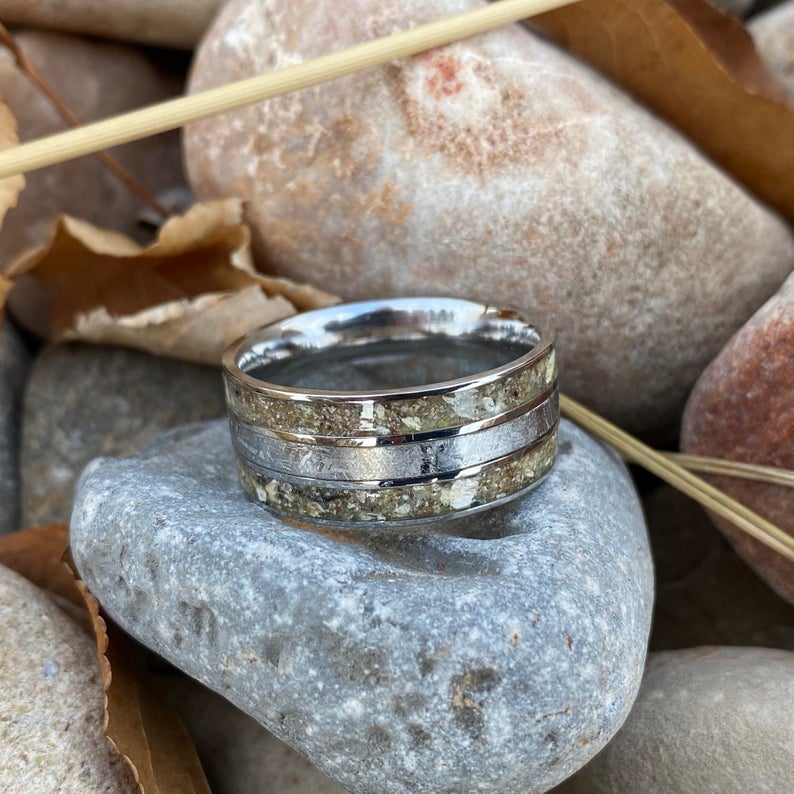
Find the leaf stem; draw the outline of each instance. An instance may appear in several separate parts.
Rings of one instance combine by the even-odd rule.
[[[560,395],[561,412],[594,435],[611,445],[628,460],[641,466],[684,493],[702,505],[790,560],[794,561],[794,538],[772,523],[705,481],[602,417],[586,408],[566,395]]]
[[[11,33],[0,22],[0,44],[4,45],[13,55],[18,67],[27,76],[37,89],[49,102],[67,124],[72,127],[79,127],[81,123],[78,117],[42,76],[36,67],[25,54]],[[96,155],[103,165],[139,199],[165,219],[171,214],[143,185],[106,151],[97,151]]]
[[[688,454],[669,452],[663,452],[665,457],[677,463],[690,471],[726,476],[774,485],[794,487],[794,471],[775,467],[738,461]]]

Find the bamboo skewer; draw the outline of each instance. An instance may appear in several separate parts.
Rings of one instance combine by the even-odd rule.
[[[519,20],[576,2],[576,0],[499,0],[486,6],[389,36],[374,40],[285,69],[245,79],[199,93],[174,99],[10,148],[0,153],[0,178],[31,171],[180,127],[189,122],[205,118],[286,93],[307,88],[350,74],[482,33]]]
[[[794,562],[794,539],[778,527],[676,463],[565,395],[560,395],[561,413],[581,425],[591,433],[614,447],[628,460],[640,465],[690,497],[706,508],[732,523],[756,539]]]

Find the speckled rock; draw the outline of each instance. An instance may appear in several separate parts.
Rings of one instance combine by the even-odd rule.
[[[162,100],[181,92],[181,77],[135,48],[53,33],[20,32],[17,39],[24,52],[82,121],[91,121]],[[0,261],[7,265],[20,251],[43,241],[55,216],[62,211],[146,240],[152,230],[142,233],[136,218],[144,205],[94,157],[86,157],[29,174],[17,207],[9,212],[0,235]],[[18,120],[20,140],[28,140],[62,130],[66,126],[48,102],[16,66],[10,53],[4,49],[0,53],[0,92]],[[113,156],[152,193],[157,194],[183,181],[178,136],[174,133],[157,136],[113,150]],[[0,9],[0,19],[9,22]]]
[[[628,713],[641,675],[652,602],[652,573],[643,516],[632,483],[618,457],[566,422],[561,427],[561,458],[547,480],[526,498],[459,522],[417,532],[353,528],[322,533],[282,522],[245,497],[238,483],[225,421],[175,429],[138,456],[93,462],[82,476],[72,517],[71,546],[80,572],[111,616],[139,641],[221,694],[304,755],[323,772],[356,794],[405,794],[416,791],[541,792],[573,773],[609,740]]]
[[[17,332],[9,321],[0,319],[0,535],[18,528],[19,498],[19,472],[18,457],[19,433],[21,418],[21,400],[29,365],[29,354]]]
[[[794,277],[793,273],[782,287],[729,342],[701,376],[688,402],[682,424],[681,449],[692,453],[794,469]],[[794,536],[794,490],[783,486],[768,485],[735,478],[713,478],[714,483]],[[794,603],[794,563],[715,516],[715,523],[724,530],[739,553],[780,595]]]
[[[769,71],[786,85],[794,97],[794,0],[787,1],[752,19],[748,26],[762,60]]]
[[[5,22],[92,35],[100,37],[169,47],[192,48],[205,30],[223,0],[35,0],[0,0],[0,16]]]
[[[660,486],[643,498],[652,547],[656,577],[656,595],[650,647],[653,651],[689,648],[701,645],[765,646],[794,651],[794,607],[778,596],[740,559],[723,535],[716,529],[703,509],[692,500],[670,486]]]
[[[346,790],[320,772],[301,756],[223,698],[195,682],[172,673],[161,677],[165,692],[178,712],[193,739],[213,794],[345,794]]]
[[[125,455],[142,448],[164,430],[180,423],[218,417],[225,414],[220,370],[154,356],[121,348],[70,344],[47,348],[34,362],[24,402],[24,423],[20,456],[23,525],[32,526],[52,521],[67,521],[71,512],[73,492],[79,475],[90,460],[99,455]]]
[[[786,651],[755,648],[708,647],[651,654],[638,700],[623,728],[603,752],[577,775],[555,790],[555,794],[668,794],[746,794],[750,792],[789,794],[794,774],[794,722],[789,705],[794,701],[794,654]]]
[[[184,138],[190,182],[200,197],[235,194],[245,197],[259,259],[278,273],[321,284],[347,298],[444,293],[523,309],[529,317],[558,331],[562,387],[629,429],[647,434],[675,433],[686,396],[703,368],[735,330],[775,291],[794,265],[794,237],[790,228],[706,160],[690,144],[595,73],[518,25],[454,46],[190,125]],[[319,0],[232,0],[218,15],[193,62],[191,92],[290,64],[415,23],[481,5],[480,0]]]
[[[138,790],[129,768],[112,748],[102,732],[103,696],[95,642],[41,591],[15,572],[0,566],[0,725],[0,789],[6,794],[34,794],[54,792],[89,794],[132,794]]]

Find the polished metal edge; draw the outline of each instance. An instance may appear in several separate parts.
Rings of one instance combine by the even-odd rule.
[[[237,453],[250,468],[266,476],[295,477],[305,480],[371,483],[379,481],[421,482],[449,472],[459,472],[476,465],[503,458],[507,455],[526,448],[536,439],[540,440],[555,427],[559,417],[558,393],[554,387],[543,401],[536,402],[507,420],[474,432],[406,440],[399,444],[373,446],[329,445],[288,441],[268,434],[256,427],[242,423],[234,417],[230,419],[233,442]]]
[[[422,399],[430,396],[453,393],[479,387],[516,373],[535,364],[553,349],[554,332],[539,330],[517,312],[458,298],[429,297],[425,298],[401,298],[365,301],[336,305],[294,315],[251,332],[228,347],[222,358],[222,366],[227,379],[248,391],[274,399],[304,403],[316,401],[340,403]],[[468,334],[472,321],[485,322],[505,321],[519,323],[534,340],[526,353],[503,365],[471,376],[413,387],[355,392],[292,388],[252,377],[239,365],[242,358],[250,357],[256,345],[265,342],[286,342],[300,347],[302,339],[307,341],[306,349],[312,347],[307,343],[320,338],[341,336],[343,327],[362,329],[354,325],[356,320],[377,317],[380,312],[395,313],[425,313],[445,319],[433,329],[440,331],[450,326],[442,335],[454,339],[464,329]],[[455,326],[451,321],[457,311],[467,320],[462,327]],[[263,356],[262,364],[268,364],[268,358]],[[329,344],[322,347],[332,350],[334,346]],[[410,331],[412,326],[405,326],[403,330]],[[327,329],[333,329],[334,333],[329,335]],[[430,331],[430,323],[423,326]]]

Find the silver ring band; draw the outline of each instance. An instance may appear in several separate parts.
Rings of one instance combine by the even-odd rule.
[[[476,511],[514,498],[542,480],[556,457],[556,431],[559,416],[556,367],[551,337],[538,331],[516,313],[462,300],[442,298],[407,298],[342,305],[297,315],[254,332],[227,349],[223,362],[230,425],[241,481],[251,496],[280,513],[320,522],[417,522]]]

